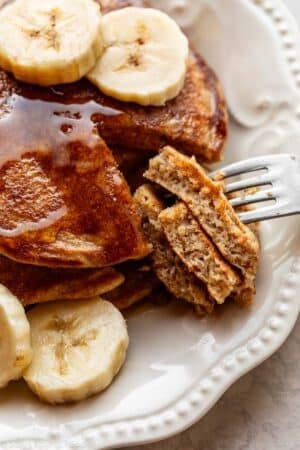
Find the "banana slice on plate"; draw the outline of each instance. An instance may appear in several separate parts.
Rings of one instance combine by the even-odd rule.
[[[0,285],[0,387],[4,387],[9,381],[21,378],[24,369],[30,364],[32,356],[32,350],[30,340],[30,330],[29,323],[26,317],[24,309],[18,299],[7,289],[2,285]]]
[[[56,302],[39,305],[29,312],[28,317],[31,326],[32,342],[34,353],[32,362],[24,374],[24,379],[32,390],[43,400],[53,404],[81,400],[106,388],[124,363],[129,340],[125,320],[119,311],[109,302],[98,298],[79,301]]]
[[[187,39],[180,29],[176,22],[163,12],[149,8],[129,7],[109,13],[103,16],[102,25],[103,41],[105,50],[94,68],[87,75],[88,79],[106,94],[123,101],[130,101],[145,105],[163,105],[167,101],[177,96],[183,87],[186,73],[189,50]]]
[[[15,0],[4,5],[0,10],[0,66],[4,69],[13,73],[17,79],[27,82],[46,86],[76,81],[85,75],[95,64],[102,51],[101,16],[99,4],[92,0]]]

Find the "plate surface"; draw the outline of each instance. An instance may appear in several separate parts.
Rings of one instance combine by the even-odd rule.
[[[104,394],[72,406],[51,407],[41,403],[20,383],[11,383],[8,388],[0,393],[0,449],[37,450],[106,449],[158,440],[181,431],[203,416],[234,381],[276,351],[289,334],[297,318],[300,304],[300,251],[299,218],[295,217],[261,224],[262,255],[257,284],[257,296],[251,309],[243,310],[233,306],[222,311],[218,317],[200,320],[181,306],[174,304],[167,307],[137,309],[127,317],[131,342],[127,363],[114,383]],[[231,133],[225,163],[256,155],[284,152],[300,153],[300,40],[295,22],[280,0],[152,0],[153,6],[163,7],[187,29],[195,45],[215,69],[223,84],[231,114]]]

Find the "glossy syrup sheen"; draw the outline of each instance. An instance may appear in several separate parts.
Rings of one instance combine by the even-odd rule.
[[[71,236],[81,237],[81,241],[78,245],[78,252],[86,236],[92,236],[87,247],[91,247],[88,265],[100,266],[123,260],[139,252],[139,243],[143,244],[139,229],[139,221],[132,207],[132,202],[128,188],[114,161],[112,154],[98,133],[94,118],[121,115],[120,111],[98,104],[94,100],[87,97],[80,99],[68,94],[70,86],[66,87],[46,89],[20,84],[5,74],[1,92],[3,96],[0,111],[0,238],[5,240],[4,253],[20,261],[49,264],[48,256],[40,259],[42,254],[49,254],[49,246],[63,236],[67,241],[72,240],[71,246],[75,248]],[[57,262],[61,257],[57,249],[57,256],[53,255],[54,250],[50,248],[51,257]],[[77,265],[77,262],[63,261],[65,265]],[[145,253],[145,247],[140,252]]]
[[[0,117],[0,170],[4,179],[7,172],[11,173],[15,164],[22,159],[24,168],[28,164],[28,160],[25,156],[33,153],[38,157],[44,156],[50,158],[54,166],[67,167],[70,162],[68,146],[76,141],[88,147],[97,146],[99,139],[93,120],[93,115],[97,113],[103,115],[116,115],[120,113],[111,108],[98,105],[92,100],[81,103],[68,103],[68,98],[62,93],[54,89],[45,90],[37,88],[31,89],[24,86],[20,93],[14,93],[5,100]],[[0,228],[0,234],[12,236],[25,231],[46,227],[57,220],[66,213],[66,208],[59,194],[49,180],[49,187],[44,184],[43,188],[51,191],[52,200],[49,204],[49,211],[45,211],[34,221],[24,223],[13,229]]]

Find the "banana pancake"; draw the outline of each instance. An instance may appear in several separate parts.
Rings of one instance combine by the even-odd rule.
[[[101,267],[115,264],[130,259],[138,259],[148,254],[148,246],[140,229],[140,219],[135,209],[127,183],[118,169],[112,154],[98,133],[91,118],[94,106],[93,101],[82,108],[29,97],[24,86],[22,96],[12,93],[2,104],[0,119],[0,252],[17,261],[36,265],[78,267]],[[6,76],[1,77],[2,72],[0,76],[0,90],[2,94],[7,91]]]
[[[0,283],[6,286],[22,303],[25,306],[32,304],[56,300],[65,300],[85,298],[90,298],[114,290],[124,282],[124,276],[112,267],[107,267],[100,269],[56,269],[45,267],[41,267],[25,264],[18,263],[0,255]]]

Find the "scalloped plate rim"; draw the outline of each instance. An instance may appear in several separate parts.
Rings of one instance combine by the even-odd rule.
[[[34,437],[24,440],[24,436],[5,442],[11,445],[17,445],[18,450],[36,450],[46,448],[61,450],[82,449],[110,449],[153,442],[167,438],[180,432],[191,426],[208,412],[228,388],[238,379],[272,355],[284,342],[294,327],[299,313],[300,305],[298,299],[300,292],[300,255],[296,254],[291,265],[281,284],[277,301],[274,306],[273,315],[267,319],[262,327],[243,343],[219,360],[204,378],[199,380],[177,401],[162,411],[144,417],[89,427],[83,430],[78,434],[64,441],[62,436],[68,428],[66,424],[58,430],[54,430],[46,439],[34,439]],[[287,8],[280,0],[246,0],[257,5],[273,5],[280,7],[286,21],[297,36],[297,39],[300,43],[300,33],[296,30],[294,20]],[[300,62],[299,48],[297,54],[297,62]],[[206,397],[204,408],[201,400]],[[264,12],[268,12],[267,6]]]

